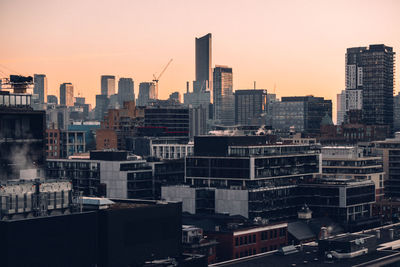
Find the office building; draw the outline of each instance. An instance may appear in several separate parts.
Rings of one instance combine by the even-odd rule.
[[[363,148],[352,146],[331,146],[329,147],[322,147],[321,151],[322,153],[322,178],[326,178],[342,180],[369,180],[373,182],[375,186],[375,191],[376,201],[380,201],[383,200],[384,194],[384,186],[383,175],[384,177],[382,158],[369,156],[364,155]]]
[[[156,86],[155,85],[153,82],[143,82],[139,84],[139,95],[137,101],[137,106],[147,106],[151,100],[156,100],[157,98]]]
[[[214,68],[213,79],[213,94],[214,116],[215,124],[228,125],[234,125],[235,121],[235,107],[233,89],[232,68],[225,66],[217,66]]]
[[[95,119],[99,121],[102,121],[107,113],[109,104],[110,102],[109,97],[105,95],[96,95],[96,100],[95,115]]]
[[[60,105],[69,106],[73,106],[74,100],[74,89],[72,84],[70,83],[64,83],[60,85]]]
[[[138,127],[138,136],[161,137],[170,138],[183,140],[187,143],[189,139],[189,108],[171,107],[149,107],[144,110],[144,127]]]
[[[195,39],[195,57],[196,63],[195,69],[196,75],[196,79],[193,83],[193,92],[197,92],[209,90],[212,91],[212,80],[211,82],[212,76],[212,37],[211,33],[210,33],[202,37]]]
[[[110,96],[114,94],[115,94],[115,76],[109,75],[102,75],[101,78],[101,95]]]
[[[37,94],[38,96],[39,103],[43,104],[44,103],[46,102],[47,94],[47,90],[48,88],[47,83],[47,79],[46,75],[42,74],[34,74],[34,94]]]
[[[320,172],[319,161],[320,153],[309,145],[285,145],[272,143],[273,137],[265,135],[263,136],[200,136],[194,138],[194,155],[185,157],[185,182],[188,186],[172,186],[162,187],[162,198],[173,201],[183,201],[183,210],[192,214],[205,213],[211,214],[216,213],[226,213],[232,215],[241,215],[247,218],[253,219],[257,217],[278,221],[288,219],[296,216],[300,202],[296,195],[298,183],[303,180],[310,179],[316,174]]]
[[[272,127],[275,129],[287,131],[294,128],[295,131],[308,133],[309,134],[316,134],[320,133],[320,128],[324,117],[327,116],[332,119],[332,104],[331,100],[326,100],[322,97],[306,96],[302,97],[282,97],[282,101],[271,103],[272,109],[271,120],[272,118]]]
[[[153,173],[151,167],[143,160],[132,157],[125,151],[90,151],[90,157],[80,157],[69,159],[47,159],[47,177],[59,179],[66,179],[72,181],[74,190],[83,191],[86,196],[102,196],[114,198],[149,199],[154,199]]]
[[[379,225],[379,218],[372,217],[372,206],[375,202],[375,186],[373,181],[369,180],[348,179],[330,178],[321,178],[308,181],[299,185],[299,193],[302,197],[301,201],[306,204],[311,210],[314,217],[322,217],[327,216],[344,226],[349,231],[362,230],[369,226],[375,227]]]
[[[265,125],[266,116],[267,108],[267,91],[262,89],[256,90],[235,90],[235,124],[244,125]]]
[[[134,101],[135,99],[134,86],[134,82],[132,78],[120,78],[118,82],[118,98],[119,106],[122,107],[123,107],[123,102],[128,101]]]

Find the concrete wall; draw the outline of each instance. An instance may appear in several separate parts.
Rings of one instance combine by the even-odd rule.
[[[248,190],[241,190],[219,189],[215,189],[215,213],[228,213],[231,215],[241,215],[247,218],[249,217],[248,208]]]
[[[107,193],[106,198],[127,198],[127,172],[120,171],[120,161],[100,161],[100,182],[106,184],[107,188]]]
[[[188,212],[192,214],[195,214],[196,208],[196,203],[195,198],[196,194],[195,192],[195,188],[186,187],[182,186],[163,186],[161,189],[161,199],[165,199],[167,201],[178,201],[182,202],[182,211],[184,212]]]

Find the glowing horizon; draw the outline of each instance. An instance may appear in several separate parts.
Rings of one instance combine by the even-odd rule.
[[[3,66],[25,75],[40,73],[47,74],[49,88],[48,94],[59,95],[60,83],[71,82],[74,86],[74,94],[84,96],[94,107],[96,94],[100,94],[100,75],[115,75],[117,80],[121,77],[132,77],[135,83],[135,94],[137,98],[140,82],[151,81],[154,73],[159,73],[172,57],[173,61],[159,81],[159,98],[166,99],[171,92],[178,91],[182,94],[186,91],[186,81],[192,82],[195,78],[195,38],[212,32],[212,65],[227,65],[233,69],[233,89],[251,89],[255,80],[258,87],[273,93],[275,84],[277,96],[306,95],[322,96],[333,101],[333,118],[336,118],[336,95],[344,88],[345,76],[345,56],[346,48],[381,43],[393,47],[396,53],[400,45],[400,18],[397,14],[400,9],[400,1],[301,1],[198,1],[194,2],[180,1],[131,1],[127,0],[111,1],[65,1],[43,0],[36,1],[6,0],[0,2],[0,33],[3,39],[0,43],[0,76],[11,74]]]

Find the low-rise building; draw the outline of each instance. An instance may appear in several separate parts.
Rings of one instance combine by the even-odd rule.
[[[369,180],[374,181],[376,193],[376,201],[382,200],[384,196],[384,188],[383,177],[384,175],[381,157],[377,157],[365,156],[362,148],[351,146],[332,146],[328,147],[322,147],[321,151],[322,153],[322,178],[341,179]]]
[[[144,160],[130,157],[126,151],[90,151],[90,158],[62,159],[51,159],[47,160],[47,177],[72,180],[74,190],[81,191],[87,196],[102,196],[114,198],[147,199],[153,199],[155,193],[152,169]]]

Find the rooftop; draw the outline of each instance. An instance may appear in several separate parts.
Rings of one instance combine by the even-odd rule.
[[[307,243],[302,246],[297,246],[298,252],[287,255],[283,255],[277,251],[273,251],[242,258],[219,263],[210,266],[232,266],[236,267],[243,266],[249,267],[270,266],[341,266],[373,266],[380,266],[387,265],[391,263],[400,262],[400,252],[396,249],[400,248],[400,223],[390,225],[352,234],[342,234],[329,238],[332,240],[342,242],[350,242],[361,237],[376,235],[379,230],[380,236],[376,241],[378,246],[377,250],[368,253],[363,255],[351,258],[345,258],[340,260],[336,259],[326,259],[318,250],[318,244],[314,242]],[[390,236],[391,231],[393,231],[393,240]]]

